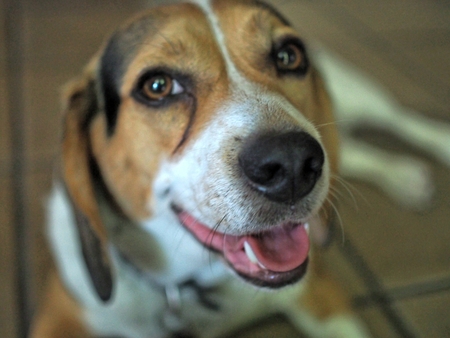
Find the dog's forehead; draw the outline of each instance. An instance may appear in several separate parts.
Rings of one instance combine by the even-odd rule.
[[[258,45],[262,48],[271,43],[269,34],[255,34],[256,30],[261,31],[273,29],[273,25],[269,19],[275,19],[283,25],[289,26],[288,22],[272,7],[260,1],[195,0],[188,3],[158,7],[151,10],[147,13],[129,22],[116,32],[110,40],[103,54],[101,68],[110,76],[110,80],[118,87],[121,85],[127,89],[126,83],[120,83],[132,62],[134,62],[135,71],[139,71],[139,67],[145,67],[147,63],[153,65],[179,59],[188,59],[192,62],[203,60],[212,70],[211,61],[216,57],[223,58],[222,52],[225,42],[221,40],[223,34],[227,35],[226,48],[239,49],[243,46],[243,42],[248,45]],[[259,41],[253,40],[257,36]],[[238,43],[227,43],[235,41]]]
[[[222,94],[230,87],[226,82],[233,82],[233,87],[245,77],[253,82],[264,83],[267,78],[261,72],[267,64],[267,59],[255,59],[255,55],[260,56],[271,49],[274,31],[281,27],[292,31],[287,22],[277,11],[259,1],[217,0],[197,0],[187,3],[157,7],[125,24],[111,37],[102,54],[99,70],[99,86],[103,100],[102,105],[106,114],[109,134],[114,131],[122,99],[129,96],[139,76],[147,69],[158,67],[175,70],[189,75],[194,73],[198,83],[211,85],[224,79]],[[219,95],[221,90],[214,90]]]

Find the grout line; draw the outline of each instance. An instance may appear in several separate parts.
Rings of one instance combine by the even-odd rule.
[[[16,329],[19,338],[26,337],[29,325],[31,308],[30,307],[29,286],[27,282],[30,276],[30,267],[28,259],[28,243],[26,197],[25,174],[26,170],[25,124],[23,97],[24,56],[23,45],[23,18],[23,0],[10,0],[5,2],[5,39],[7,60],[6,75],[8,92],[7,96],[11,134],[11,145],[13,150],[11,161],[11,171],[14,235],[14,258],[17,262],[15,274],[16,280],[16,298],[18,310]]]
[[[425,296],[431,294],[450,290],[450,277],[440,279],[426,282],[412,284],[407,286],[394,288],[390,292],[391,298],[398,300],[403,299],[409,298],[417,296]]]
[[[357,249],[353,244],[347,233],[344,245],[338,247],[346,258],[351,264],[362,279],[364,283],[371,291],[372,295],[376,296],[377,302],[386,318],[401,337],[407,338],[411,338],[416,336],[411,329],[404,321],[394,309],[392,305],[392,300],[390,296],[386,291],[377,277],[371,270]]]
[[[387,291],[390,299],[395,301],[417,297],[426,296],[432,294],[436,294],[442,292],[450,291],[450,277],[449,277],[439,279],[425,282],[418,283],[414,283],[409,285],[398,287],[393,288]],[[370,293],[367,295],[356,296],[354,299],[354,302],[357,307],[364,307],[369,305],[373,303],[379,302],[379,296],[375,293]]]

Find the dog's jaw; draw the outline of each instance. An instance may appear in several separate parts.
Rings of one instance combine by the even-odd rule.
[[[239,275],[253,284],[262,287],[278,288],[298,281],[305,274],[308,261],[309,241],[307,230],[308,224],[284,224],[276,226],[268,231],[252,234],[237,236],[221,233],[202,224],[184,211],[174,208],[182,225],[198,240],[201,245],[220,254],[229,266]]]

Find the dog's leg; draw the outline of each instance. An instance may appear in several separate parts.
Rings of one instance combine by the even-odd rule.
[[[450,167],[450,125],[445,123],[428,118],[417,112],[412,110],[409,110],[399,106],[394,116],[394,113],[389,120],[384,123],[384,127],[400,137],[405,141],[431,155],[444,164]]]
[[[354,178],[370,182],[379,187],[391,197],[404,206],[418,209],[422,209],[427,207],[431,201],[434,192],[434,188],[429,167],[424,162],[409,156],[395,154],[391,154],[385,151],[357,141],[347,137],[343,137],[341,151],[341,174],[345,177]]]
[[[29,338],[87,338],[92,337],[83,326],[81,320],[81,310],[74,300],[68,294],[55,272],[50,278],[50,283],[43,302],[42,307],[36,317],[31,329]]]

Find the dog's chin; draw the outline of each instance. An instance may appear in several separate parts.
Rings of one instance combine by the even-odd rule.
[[[297,282],[303,277],[307,270],[309,247],[309,240],[305,223],[294,223],[290,222],[278,225],[259,233],[251,233],[240,235],[226,234],[215,230],[201,223],[187,212],[177,207],[173,208],[181,224],[205,247],[220,254],[234,271],[245,280],[259,287],[278,288]]]

